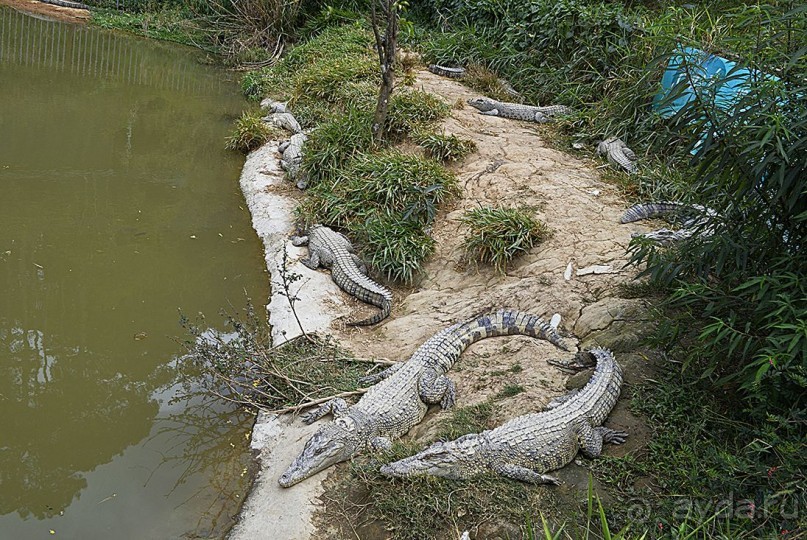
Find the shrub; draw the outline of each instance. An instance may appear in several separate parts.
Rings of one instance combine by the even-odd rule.
[[[386,127],[387,133],[393,137],[401,138],[408,135],[416,129],[446,117],[449,113],[449,106],[435,95],[424,91],[399,89],[392,97],[388,114]]]
[[[473,141],[466,139],[462,139],[454,135],[441,134],[430,131],[417,131],[413,136],[415,142],[426,150],[427,156],[442,161],[457,161],[476,151],[477,147]]]
[[[410,283],[421,270],[424,261],[434,253],[435,242],[417,221],[396,216],[379,215],[368,219],[358,227],[365,247],[362,251],[370,265],[390,280]]]
[[[244,111],[237,121],[233,133],[226,139],[226,148],[240,151],[246,153],[261,146],[277,133],[273,128],[262,121],[261,111]]]
[[[545,225],[532,217],[531,212],[526,208],[502,208],[481,207],[466,212],[460,220],[469,227],[469,233],[466,237],[463,245],[469,258],[493,265],[498,272],[504,273],[507,265],[515,256],[526,251],[546,238],[549,232]]]

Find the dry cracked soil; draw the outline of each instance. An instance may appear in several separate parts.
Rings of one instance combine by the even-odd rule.
[[[620,225],[619,219],[628,204],[617,187],[600,179],[603,163],[592,158],[580,159],[548,146],[542,133],[546,126],[483,115],[465,102],[478,94],[458,82],[421,71],[416,86],[437,95],[455,107],[443,125],[444,132],[475,141],[478,151],[452,167],[462,189],[459,199],[437,216],[432,233],[438,247],[415,288],[397,290],[391,317],[373,328],[351,328],[337,321],[332,333],[358,356],[405,361],[417,347],[442,328],[490,308],[512,307],[548,318],[558,312],[562,318],[560,329],[570,340],[584,346],[598,345],[611,347],[626,370],[626,386],[640,381],[651,372],[647,351],[639,349],[639,339],[651,323],[646,301],[618,297],[616,285],[632,281],[638,271],[627,265],[626,249],[632,232],[650,230],[647,224]],[[496,424],[519,415],[541,410],[549,400],[585,383],[591,372],[570,378],[544,362],[560,352],[548,343],[515,336],[484,340],[470,347],[449,374],[457,386],[457,407],[476,404],[497,395],[508,385],[523,386],[523,393],[498,401]],[[514,261],[503,276],[488,266],[468,263],[461,245],[467,232],[460,218],[467,209],[496,206],[529,206],[553,232],[548,239]],[[606,448],[605,454],[618,455],[641,451],[649,433],[641,420],[631,415],[623,397],[605,425],[631,433],[626,445]],[[588,468],[579,460],[557,473],[565,485],[554,490],[555,500],[578,503],[587,491]],[[416,441],[427,440],[447,412],[433,410],[406,437]],[[578,269],[604,265],[606,273],[577,275]],[[370,309],[348,298],[358,312],[354,317],[362,317]],[[372,537],[387,538],[381,526]]]

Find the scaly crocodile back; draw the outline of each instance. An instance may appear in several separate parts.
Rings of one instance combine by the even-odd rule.
[[[620,219],[620,223],[624,224],[660,216],[685,209],[687,205],[676,202],[661,201],[657,202],[639,203],[628,208]]]
[[[543,123],[548,121],[553,117],[557,115],[571,114],[573,111],[568,107],[562,105],[546,106],[542,107],[497,101],[486,97],[480,97],[468,100],[468,104],[476,108],[483,113],[494,110],[498,111],[497,116],[506,118]]]
[[[323,265],[331,267],[332,280],[344,291],[360,300],[381,308],[381,312],[373,317],[360,321],[348,323],[353,326],[359,326],[375,324],[388,316],[391,310],[392,294],[388,289],[376,283],[364,274],[360,272],[351,253],[352,247],[349,241],[340,234],[327,227],[318,226],[312,228],[309,232],[309,250],[317,250]]]
[[[350,410],[349,415],[358,410],[361,417],[374,419],[379,429],[378,434],[394,438],[402,435],[423,418],[427,408],[418,396],[418,384],[422,373],[427,367],[443,374],[449,370],[468,346],[482,339],[490,337],[509,335],[523,335],[546,340],[564,350],[568,350],[563,341],[554,328],[537,316],[511,309],[503,309],[492,313],[479,316],[465,322],[457,323],[435,334],[416,350],[410,358],[397,372],[371,387]]]
[[[460,67],[448,67],[435,64],[430,64],[427,69],[434,74],[450,78],[459,78],[463,77],[465,73],[465,69]]]

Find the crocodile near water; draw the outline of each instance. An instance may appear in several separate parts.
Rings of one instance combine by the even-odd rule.
[[[309,257],[301,260],[302,264],[313,270],[323,267],[330,268],[333,281],[344,291],[362,301],[381,308],[381,312],[374,316],[364,320],[348,323],[349,326],[366,326],[376,324],[390,315],[393,294],[386,288],[376,283],[367,276],[367,269],[362,260],[357,256],[351,243],[344,235],[322,225],[313,225],[305,236],[293,236],[291,239],[294,246],[308,245]]]
[[[380,471],[387,476],[402,477],[429,475],[458,479],[467,479],[482,473],[491,471],[511,479],[538,484],[560,484],[558,478],[543,473],[561,468],[571,462],[579,451],[591,459],[600,455],[603,443],[621,444],[627,439],[627,433],[603,427],[602,424],[618,400],[622,381],[622,371],[610,351],[599,347],[579,353],[569,361],[550,361],[552,365],[571,370],[584,369],[596,362],[596,371],[586,386],[550,402],[545,411],[517,417],[497,428],[477,434],[470,434],[448,442],[438,442],[415,455],[383,466]]]
[[[525,105],[514,103],[501,102],[485,97],[476,97],[478,98],[469,99],[467,103],[480,111],[480,114],[527,121],[542,123],[550,122],[555,116],[562,115],[568,115],[573,113],[572,109],[562,105],[546,106],[542,107],[538,106]]]
[[[281,487],[289,487],[335,464],[349,459],[366,448],[384,449],[390,447],[392,439],[398,438],[423,419],[430,404],[440,404],[445,410],[454,404],[455,386],[446,374],[467,347],[484,338],[507,335],[523,335],[546,340],[564,350],[568,350],[559,335],[551,325],[536,316],[513,310],[504,309],[453,325],[437,333],[418,348],[408,361],[396,364],[385,370],[362,380],[364,384],[373,384],[355,405],[348,407],[345,401],[339,398],[327,402],[314,411],[303,416],[303,421],[309,424],[332,412],[336,420],[319,429],[307,442],[302,452],[279,478]]]

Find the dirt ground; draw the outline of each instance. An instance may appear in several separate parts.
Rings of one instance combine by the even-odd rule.
[[[444,125],[445,132],[475,141],[479,150],[454,167],[462,192],[461,198],[437,218],[433,231],[438,250],[425,267],[425,276],[416,288],[396,300],[391,317],[378,326],[368,329],[342,327],[334,331],[341,342],[360,356],[406,360],[417,347],[440,329],[488,308],[511,307],[549,318],[555,313],[562,315],[561,330],[570,336],[583,307],[611,294],[616,284],[631,280],[636,271],[624,268],[630,233],[643,227],[618,223],[627,205],[616,187],[600,180],[597,168],[602,162],[584,162],[547,146],[541,137],[542,125],[482,115],[466,104],[460,109],[455,109]],[[451,372],[457,386],[459,407],[477,403],[500,391],[506,384],[519,384],[527,390],[507,401],[508,414],[532,412],[563,391],[565,377],[543,361],[559,352],[549,344],[522,337],[487,339],[471,347]],[[490,267],[465,264],[461,243],[467,231],[459,221],[464,211],[481,206],[532,206],[537,217],[549,226],[553,236],[514,262],[503,277]],[[419,73],[417,87],[443,97],[449,104],[462,103],[478,94],[459,83],[425,72]],[[611,266],[613,273],[576,276],[577,270],[594,265]],[[508,377],[491,377],[489,373],[507,369],[518,362],[523,370]],[[573,264],[571,280],[564,277],[569,263]]]
[[[83,23],[90,19],[90,13],[86,10],[70,8],[43,3],[38,0],[0,0],[0,5],[4,5],[36,15],[65,22],[78,23]]]
[[[616,298],[616,285],[632,280],[637,270],[627,267],[626,251],[632,232],[650,230],[649,224],[621,225],[618,220],[628,205],[617,187],[601,180],[599,170],[607,165],[593,158],[585,161],[549,147],[541,135],[546,126],[483,115],[465,103],[477,94],[460,83],[423,71],[419,73],[417,87],[438,95],[456,107],[444,124],[444,132],[475,141],[479,150],[453,168],[463,192],[459,199],[437,217],[432,233],[438,249],[425,268],[425,275],[414,289],[397,291],[391,317],[373,328],[337,327],[333,332],[342,344],[361,357],[378,357],[404,361],[429,337],[453,323],[490,308],[512,307],[548,318],[558,312],[562,317],[560,328],[572,345],[586,335],[586,345],[602,344],[630,354],[616,354],[623,365],[627,385],[639,381],[648,375],[647,357],[637,349],[636,329],[646,327],[648,309],[641,302]],[[497,424],[519,415],[540,411],[549,400],[587,382],[590,372],[574,382],[544,361],[563,354],[546,342],[515,336],[484,340],[468,348],[449,374],[457,386],[457,406],[469,406],[486,400],[510,385],[523,386],[524,392],[499,401]],[[466,231],[459,218],[472,207],[495,206],[533,206],[536,216],[551,228],[553,236],[514,261],[503,276],[491,268],[466,263],[461,245]],[[649,434],[642,421],[629,412],[626,398],[621,400],[605,425],[630,432],[629,442],[620,447],[607,446],[604,452],[613,456],[642,451]],[[557,506],[576,504],[588,484],[588,468],[573,463],[556,473],[565,484],[550,493]],[[428,440],[440,420],[450,413],[434,410],[405,437],[419,441]],[[597,265],[611,268],[604,273],[577,275],[578,270]],[[360,313],[351,318],[364,317],[371,309],[348,298]]]

